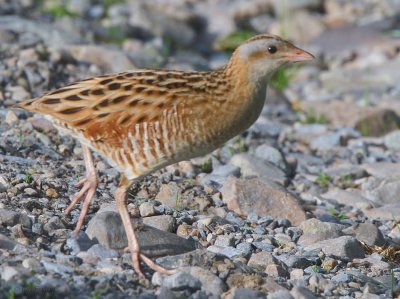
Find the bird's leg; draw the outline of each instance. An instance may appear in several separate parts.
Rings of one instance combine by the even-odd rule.
[[[140,253],[140,246],[133,227],[131,221],[127,207],[127,194],[130,183],[123,175],[121,178],[119,187],[115,190],[115,196],[117,207],[121,217],[125,230],[127,236],[128,244],[128,248],[131,253],[131,257],[134,269],[140,276],[144,276],[141,270],[140,265],[140,259],[148,265],[152,269],[157,272],[169,275],[177,272],[174,270],[169,270],[162,267],[156,264],[149,258],[143,254]]]
[[[65,211],[65,214],[69,214],[78,202],[82,200],[85,194],[86,194],[81,210],[75,230],[73,231],[73,235],[77,236],[83,224],[85,216],[86,216],[91,202],[96,190],[98,183],[96,170],[93,161],[92,155],[90,150],[87,146],[82,144],[82,149],[85,163],[86,171],[86,176],[77,183],[77,187],[82,186],[82,189],[76,194],[74,196],[72,201]]]

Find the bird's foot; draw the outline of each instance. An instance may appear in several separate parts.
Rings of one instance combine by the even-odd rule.
[[[97,185],[98,184],[96,176],[87,176],[78,182],[76,186],[78,187],[82,186],[82,189],[78,193],[74,195],[72,201],[65,211],[65,214],[68,215],[76,205],[80,201],[83,199],[85,194],[86,194],[75,230],[73,232],[73,236],[77,236],[83,224],[85,216],[86,216],[91,202],[94,195],[96,191]]]
[[[136,252],[129,249],[129,247],[125,247],[127,248],[124,248],[124,252],[131,252],[131,258],[134,269],[140,276],[144,277],[144,275],[140,267],[140,260],[141,260],[149,267],[153,270],[162,274],[171,275],[178,272],[178,270],[174,269],[166,269],[159,265],[158,265],[145,255],[136,250]]]

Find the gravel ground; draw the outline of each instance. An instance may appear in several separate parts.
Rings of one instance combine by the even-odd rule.
[[[361,0],[211,1],[180,0],[170,1],[118,0],[12,1],[0,0],[0,298],[230,298],[369,298],[399,298],[400,188],[400,40],[400,2],[396,0]],[[95,155],[100,184],[82,231],[76,240],[70,236],[79,215],[79,208],[66,217],[63,212],[78,189],[74,187],[85,171],[80,145],[68,136],[59,136],[51,125],[39,116],[9,108],[14,104],[86,77],[129,69],[148,67],[204,70],[217,68],[229,60],[229,54],[217,50],[216,45],[225,49],[233,39],[220,39],[234,32],[239,36],[252,33],[270,32],[286,36],[318,56],[314,62],[285,70],[269,90],[267,103],[260,118],[250,129],[210,155],[174,165],[150,175],[134,185],[128,199],[130,214],[139,222],[138,231],[143,250],[161,265],[182,270],[171,276],[164,276],[145,268],[146,279],[141,279],[133,272],[129,255],[122,252],[127,243],[112,195],[118,181],[118,173]]]

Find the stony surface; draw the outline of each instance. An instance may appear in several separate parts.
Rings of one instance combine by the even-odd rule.
[[[96,1],[92,0],[40,1],[0,1],[0,298],[267,298],[271,299],[316,298],[394,298],[399,296],[400,266],[376,253],[366,255],[359,241],[378,246],[396,246],[400,241],[398,195],[400,191],[400,51],[399,27],[400,3],[395,0],[368,1],[308,0],[197,1],[181,0]],[[267,32],[285,36],[317,55],[315,61],[286,70],[280,79],[275,78],[268,91],[268,100],[258,120],[251,128],[210,155],[173,165],[143,178],[133,186],[128,199],[128,209],[135,223],[143,250],[164,267],[179,269],[178,273],[167,277],[144,268],[146,278],[142,279],[133,271],[129,254],[123,252],[126,239],[113,199],[113,193],[118,183],[118,173],[95,154],[95,162],[99,175],[99,186],[83,228],[76,239],[70,236],[79,216],[79,207],[66,217],[64,211],[77,189],[75,185],[85,172],[81,146],[69,136],[59,136],[52,126],[41,117],[11,108],[13,104],[87,77],[134,68],[169,68],[189,70],[209,70],[225,65],[234,41],[223,38],[232,32],[241,40],[249,29],[253,34]]]

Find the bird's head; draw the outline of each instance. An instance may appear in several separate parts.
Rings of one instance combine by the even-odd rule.
[[[304,61],[315,59],[313,55],[295,46],[291,43],[278,37],[273,35],[258,35],[253,37],[237,48],[233,56],[235,60],[239,60],[241,65],[247,65],[249,74],[251,80],[257,80],[263,77],[272,75],[279,67],[286,63]]]

